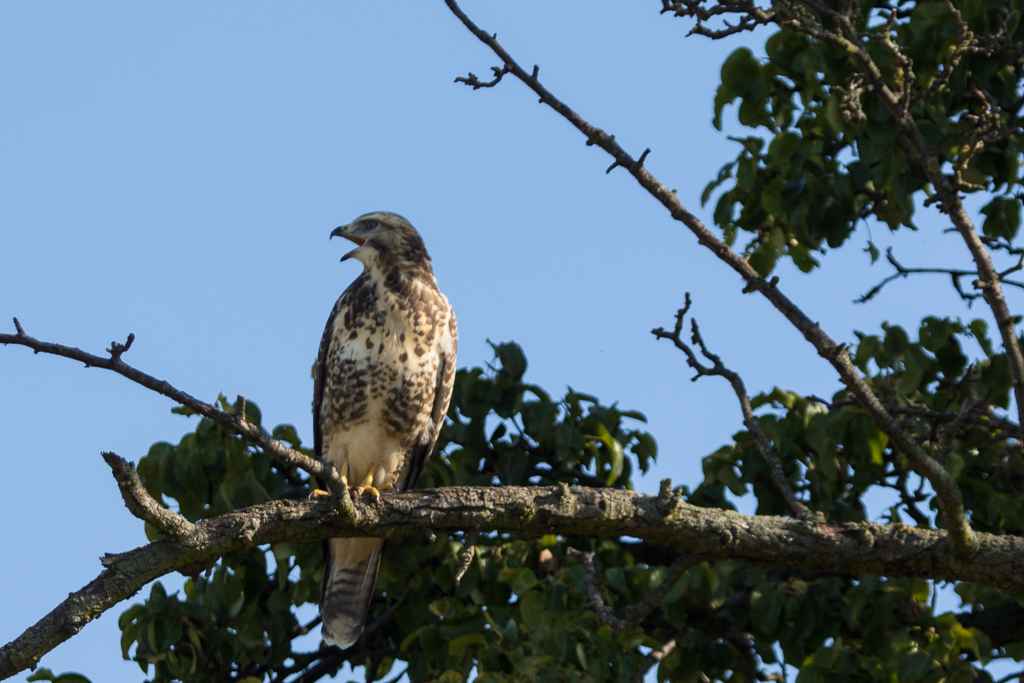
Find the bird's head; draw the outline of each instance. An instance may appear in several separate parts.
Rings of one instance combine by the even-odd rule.
[[[332,231],[331,237],[341,236],[357,244],[357,248],[347,253],[341,261],[354,258],[363,263],[367,270],[379,270],[385,272],[396,270],[410,277],[432,276],[430,257],[418,232],[403,216],[389,212],[371,212],[358,217],[349,224],[338,227]]]

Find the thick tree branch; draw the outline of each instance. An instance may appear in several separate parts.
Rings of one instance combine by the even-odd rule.
[[[241,414],[233,414],[223,411],[188,394],[125,363],[121,359],[122,354],[128,350],[134,340],[134,334],[130,335],[125,345],[113,342],[108,352],[111,358],[105,358],[85,352],[77,348],[38,340],[26,334],[19,321],[15,317],[16,334],[0,333],[0,344],[14,344],[29,347],[36,353],[44,353],[65,357],[82,362],[88,367],[98,367],[113,371],[144,387],[169,398],[203,416],[223,426],[264,450],[273,460],[286,468],[300,468],[324,482],[333,494],[339,495],[345,488],[334,468],[328,462],[311,458],[291,448],[271,437],[259,427],[244,419],[244,408]],[[238,402],[244,406],[244,398]]]
[[[36,665],[41,657],[111,607],[135,594],[147,583],[166,574],[215,561],[223,554],[253,546],[285,541],[310,542],[328,537],[351,536],[399,537],[423,532],[452,533],[466,529],[535,534],[629,536],[711,559],[726,558],[775,563],[835,574],[866,573],[982,583],[1018,593],[1024,590],[1024,538],[977,533],[978,551],[968,560],[956,554],[948,533],[898,525],[816,523],[773,516],[746,516],[730,511],[700,508],[681,502],[666,516],[661,512],[658,497],[621,490],[556,487],[454,487],[383,495],[379,504],[353,501],[350,515],[327,501],[275,501],[222,515],[196,524],[187,545],[168,538],[112,557],[97,578],[59,604],[53,611],[0,650],[0,679]]]
[[[621,147],[610,134],[591,124],[547,90],[537,79],[538,68],[531,74],[526,72],[497,41],[494,37],[481,29],[462,11],[454,0],[445,0],[448,7],[470,31],[502,60],[504,68],[540,96],[540,101],[551,107],[585,135],[588,145],[596,144],[613,157],[618,165],[628,170],[643,188],[669,210],[674,219],[681,222],[697,236],[699,242],[745,279],[748,289],[758,291],[774,305],[836,370],[844,384],[855,395],[878,427],[885,432],[908,458],[916,470],[928,479],[937,495],[955,546],[962,556],[968,557],[979,547],[964,510],[962,495],[953,478],[927,453],[886,409],[853,364],[844,344],[838,344],[778,289],[776,277],[769,281],[761,277],[746,259],[735,252],[683,206],[675,194]]]
[[[724,366],[719,356],[709,351],[700,333],[696,320],[691,318],[692,330],[692,342],[699,347],[703,356],[712,363],[711,368],[702,364],[691,347],[683,341],[681,335],[684,319],[692,304],[690,293],[686,292],[684,308],[678,310],[674,328],[671,332],[661,328],[652,329],[652,334],[659,339],[668,339],[686,355],[688,365],[698,373],[691,379],[695,381],[702,376],[720,376],[729,381],[739,401],[743,417],[743,423],[754,438],[757,447],[768,468],[773,484],[794,515],[799,518],[815,516],[796,496],[784,472],[778,455],[754,414],[744,383],[738,374]]]

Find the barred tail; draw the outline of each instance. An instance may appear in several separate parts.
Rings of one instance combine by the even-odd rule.
[[[345,649],[352,645],[362,632],[373,593],[384,543],[382,539],[362,538],[330,539],[324,543],[325,567],[321,583],[320,610],[322,621],[322,637],[329,643]]]

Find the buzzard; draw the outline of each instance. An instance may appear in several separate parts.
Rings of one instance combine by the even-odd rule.
[[[357,258],[365,268],[340,297],[332,310],[319,348],[314,391],[314,453],[337,468],[342,479],[359,494],[412,488],[416,485],[436,441],[452,395],[457,343],[457,322],[448,299],[439,290],[423,240],[407,219],[391,212],[373,212],[331,232],[359,245],[341,259]],[[319,602],[323,639],[342,648],[350,647],[361,633],[373,592],[384,541],[372,538],[341,538],[324,541],[325,564]]]

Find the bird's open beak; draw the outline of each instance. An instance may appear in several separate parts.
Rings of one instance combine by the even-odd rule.
[[[364,244],[366,240],[366,237],[351,234],[345,231],[351,226],[345,225],[334,229],[330,234],[330,238],[337,236],[343,237],[351,241],[360,246]]]

